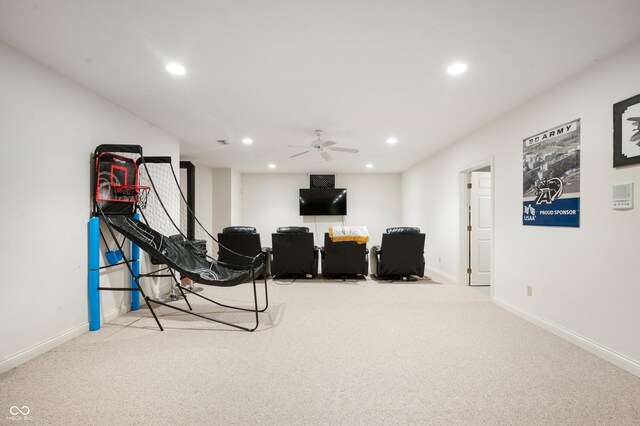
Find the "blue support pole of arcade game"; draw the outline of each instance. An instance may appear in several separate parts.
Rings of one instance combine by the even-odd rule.
[[[93,217],[89,220],[88,229],[88,287],[89,309],[89,319],[90,331],[96,331],[100,329],[100,297],[98,287],[99,287],[100,271],[99,267],[100,257],[100,219],[97,217]]]
[[[133,275],[131,278],[131,288],[138,288],[136,281],[140,274],[140,248],[136,243],[131,242],[131,268]],[[135,311],[140,309],[140,291],[131,291],[131,310]],[[134,220],[140,220],[140,214],[134,214]]]

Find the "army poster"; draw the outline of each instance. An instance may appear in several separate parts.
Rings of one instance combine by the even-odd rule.
[[[523,208],[522,213],[523,225],[579,227],[580,199],[580,118],[527,138],[523,140]]]

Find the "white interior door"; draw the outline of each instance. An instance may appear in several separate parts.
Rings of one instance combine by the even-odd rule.
[[[470,265],[471,269],[470,280],[470,285],[481,285],[485,286],[491,284],[491,261],[492,229],[492,209],[491,172],[471,172],[470,208],[471,218],[470,255]]]

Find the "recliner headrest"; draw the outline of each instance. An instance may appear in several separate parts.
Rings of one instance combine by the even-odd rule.
[[[281,227],[277,228],[276,232],[279,233],[305,233],[309,232],[309,228],[308,227],[296,226],[289,226],[285,227]]]
[[[229,226],[231,227],[227,227],[223,228],[222,233],[225,234],[235,233],[250,234],[256,233],[256,229],[255,227],[247,226]]]
[[[392,227],[386,229],[386,233],[392,234],[407,233],[413,234],[418,233],[420,233],[420,229],[417,227]]]

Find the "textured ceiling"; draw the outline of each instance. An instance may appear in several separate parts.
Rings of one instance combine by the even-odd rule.
[[[199,164],[235,168],[246,173],[267,171],[267,163],[276,163],[278,172],[365,172],[364,164],[373,163],[372,172],[397,172],[403,170],[538,93],[545,90],[640,37],[640,0],[439,1],[359,1],[325,1],[83,0],[0,0],[0,40],[181,139],[183,156]],[[289,159],[303,148],[291,148],[286,145],[308,145],[315,138],[314,129],[323,129],[325,138],[360,150],[359,154],[332,152],[333,160],[328,162],[315,152]],[[467,74],[454,78],[444,72],[453,60],[463,60],[470,66]],[[178,61],[188,69],[184,77],[171,76],[163,69],[168,61]],[[384,142],[391,135],[400,141],[392,147]],[[242,145],[241,138],[253,137],[253,146]],[[228,140],[228,147],[216,143],[218,139]]]

